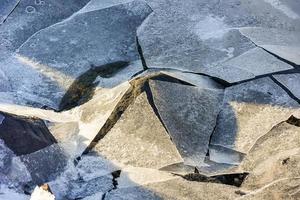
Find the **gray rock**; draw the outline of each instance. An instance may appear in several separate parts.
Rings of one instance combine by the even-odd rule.
[[[157,108],[162,120],[165,125],[172,140],[176,145],[179,152],[183,157],[185,164],[194,166],[202,164],[208,149],[209,139],[213,131],[220,108],[219,107],[222,98],[223,90],[213,90],[178,84],[164,81],[150,80],[150,87],[153,95],[154,103]]]
[[[300,100],[300,87],[299,89],[300,81],[300,73],[296,73],[294,74],[287,74],[273,75],[273,77],[288,89],[294,96]]]
[[[300,175],[299,166],[300,168],[300,160],[299,156],[300,150],[300,142],[299,137],[300,131],[300,127],[296,127],[285,122],[276,126],[268,133],[259,139],[252,148],[241,165],[241,168],[246,171],[251,172],[243,184],[243,187],[251,190],[260,188],[276,180],[284,178],[290,178],[299,177]]]
[[[30,154],[20,156],[21,161],[23,162],[31,175],[32,179],[33,184],[42,184],[55,178],[61,173],[63,172],[67,164],[68,160],[68,156],[65,152],[59,145],[55,144]]]
[[[206,74],[212,76],[217,77],[230,83],[233,83],[253,78],[262,75],[286,70],[293,69],[293,67],[281,61],[274,56],[268,53],[260,48],[254,48],[246,52],[241,55],[231,59],[214,68],[207,68]]]
[[[8,16],[13,10],[17,4],[18,4],[20,0],[3,0],[1,1],[0,10],[0,24],[1,24],[5,21]]]
[[[138,30],[138,36],[148,67],[155,68],[169,68],[201,73],[206,73],[210,67],[212,71],[216,66],[215,73],[221,76],[223,72],[229,74],[232,72],[224,70],[219,72],[218,65],[222,64],[223,62],[238,56],[255,47],[248,38],[245,37],[236,29],[242,27],[272,27],[281,28],[287,30],[300,30],[300,20],[296,20],[291,18],[272,6],[267,2],[256,0],[252,1],[248,0],[244,1],[235,0],[231,1],[204,0],[173,1],[161,0],[149,1],[148,2],[154,11]],[[245,72],[247,78],[252,75]]]
[[[187,181],[181,178],[177,178],[172,180],[161,182],[148,184],[143,186],[135,187],[125,188],[114,190],[107,194],[106,198],[110,200],[117,199],[129,199],[136,200],[140,199],[153,200],[172,199],[176,200],[189,199],[209,199],[213,200],[222,199],[233,199],[239,196],[235,192],[237,189],[234,187],[220,184],[208,183],[201,183],[197,182]]]
[[[68,17],[81,8],[89,1],[85,0],[80,1],[76,0],[67,0],[63,1],[57,0],[52,1],[40,0],[20,0],[19,4],[16,7],[6,20],[6,22],[0,26],[0,46],[4,47],[10,50],[15,50],[20,46],[31,36],[38,31],[58,22]],[[17,1],[12,0],[10,4]],[[2,8],[2,1],[1,6]]]
[[[164,127],[155,114],[147,99],[147,95],[143,93],[137,97],[133,104],[128,107],[114,126],[98,143],[94,148],[96,152],[110,160],[114,160],[120,163],[137,167],[160,168],[178,162],[182,162],[182,159],[175,146],[170,139],[170,138]]]
[[[298,29],[297,31],[291,30],[290,31],[286,30],[266,28],[243,28],[239,30],[241,31],[241,33],[252,40],[255,44],[278,56],[291,62],[295,64],[300,65],[300,53],[299,55],[300,47],[300,40],[299,36],[300,32]]]
[[[262,78],[234,86],[225,89],[223,104],[221,112],[220,112],[215,130],[212,136],[211,144],[218,145],[243,153],[247,153],[255,143],[257,139],[269,132],[272,128],[274,126],[283,121],[287,120],[295,110],[299,109],[299,104],[288,96],[289,95],[269,78]],[[216,151],[214,155],[209,158],[214,161],[218,157],[218,153]],[[220,151],[221,154],[224,151]]]

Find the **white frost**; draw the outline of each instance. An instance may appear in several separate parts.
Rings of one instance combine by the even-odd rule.
[[[29,200],[29,196],[28,196],[24,194],[18,193],[15,191],[6,187],[7,186],[1,186],[0,184],[0,200]]]
[[[230,29],[224,22],[224,18],[217,17],[209,15],[205,19],[198,22],[195,27],[195,33],[203,40],[211,39],[215,39],[222,38]]]
[[[298,19],[300,18],[299,15],[292,10],[281,2],[279,1],[281,0],[264,0],[265,2],[270,4],[275,8],[279,10],[284,14],[289,17],[293,19]]]

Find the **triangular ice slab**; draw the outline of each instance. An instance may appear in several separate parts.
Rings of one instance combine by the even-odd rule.
[[[164,81],[150,80],[149,82],[155,105],[161,118],[178,150],[184,159],[185,163],[189,165],[201,165],[204,160],[208,147],[210,135],[212,134],[216,121],[222,97],[222,90],[211,90],[173,83]]]
[[[137,167],[160,168],[178,162],[183,162],[175,146],[170,139],[170,138],[164,127],[158,119],[148,101],[145,93],[138,96],[134,103],[128,107],[119,120],[109,132],[98,143],[94,148],[96,152],[110,160],[115,160],[120,163]]]

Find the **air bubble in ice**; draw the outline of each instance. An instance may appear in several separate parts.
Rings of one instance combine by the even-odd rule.
[[[29,13],[33,13],[37,10],[32,6],[27,6],[26,8],[26,12]]]
[[[35,4],[38,5],[44,5],[46,3],[42,0],[35,0]]]

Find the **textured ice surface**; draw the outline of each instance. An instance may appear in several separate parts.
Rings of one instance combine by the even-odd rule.
[[[282,0],[263,0],[266,2],[270,4],[275,8],[279,10],[289,17],[293,19],[299,19],[300,17],[297,13],[292,10],[292,8],[288,7],[290,6],[284,4],[283,2],[282,4]]]
[[[268,28],[259,28],[255,27],[257,28],[243,28],[240,30],[242,34],[246,36],[252,40],[255,44],[276,55],[282,58],[298,65],[300,65],[300,56],[299,52],[300,46],[300,39],[299,35],[300,31],[298,30],[292,30]],[[269,36],[272,35],[272,37]]]
[[[143,93],[137,97],[133,104],[128,107],[119,120],[109,132],[98,143],[94,148],[95,151],[104,156],[110,160],[115,160],[121,163],[137,167],[160,168],[178,162],[182,162],[182,159],[161,122],[157,117],[148,101],[145,93]]]
[[[191,181],[187,181],[181,178],[175,178],[177,179],[168,180],[160,182],[146,184],[148,185],[127,188],[123,188],[115,190],[106,195],[106,198],[110,200],[118,199],[123,200],[131,199],[134,200],[138,200],[142,199],[149,200],[175,199],[234,199],[239,195],[235,194],[235,187],[220,184],[210,183],[202,183]]]
[[[59,113],[47,110],[40,109],[23,106],[0,104],[0,110],[9,113],[28,117],[29,116],[47,120],[54,123],[51,128],[56,131],[52,134],[59,139],[60,145],[69,155],[74,158],[81,155],[94,139],[100,130],[104,125],[113,112],[115,108],[124,95],[131,87],[127,81],[111,89],[98,89],[95,93],[91,100],[82,105],[67,111],[61,112]],[[63,123],[66,127],[62,127]]]
[[[269,132],[258,140],[257,141],[241,165],[244,170],[252,172],[243,183],[243,187],[251,189],[258,189],[276,180],[283,178],[288,178],[299,177],[300,173],[298,169],[300,165],[300,159],[299,155],[300,149],[300,142],[299,137],[300,131],[300,127],[295,126],[284,122],[276,126]],[[268,168],[263,167],[268,165]]]
[[[241,35],[238,29],[242,27],[255,27],[276,28],[286,30],[300,30],[300,20],[296,20],[287,16],[280,10],[276,9],[270,4],[264,1],[258,0],[251,0],[241,1],[237,0],[229,1],[206,0],[200,1],[191,0],[185,1],[177,1],[157,0],[153,1],[148,1],[154,11],[138,30],[138,36],[144,55],[147,65],[153,68],[170,68],[209,74],[212,70],[217,77],[221,76],[229,78],[239,76],[240,71],[244,74],[240,79],[250,79],[252,74],[238,70],[232,74],[232,70],[220,70],[219,65],[248,51],[255,47],[249,40]],[[260,65],[259,61],[252,57],[252,62]],[[261,74],[269,73],[266,71],[261,71]],[[277,71],[274,67],[273,71]]]
[[[0,6],[0,24],[1,24],[5,21],[8,16],[13,10],[17,4],[18,4],[19,0],[2,0]]]
[[[139,57],[136,47],[135,34],[137,28],[148,15],[151,11],[150,7],[142,1],[135,1],[124,4],[120,4],[115,6],[102,9],[98,9],[90,12],[77,13],[68,19],[45,29],[35,34],[25,43],[19,48],[18,53],[21,58],[38,63],[43,66],[46,70],[61,74],[69,79],[75,79],[93,67],[96,68],[101,68],[103,65],[119,61],[123,61],[128,62],[137,60]],[[68,88],[71,83],[66,81],[61,83],[63,87]]]
[[[100,156],[94,155],[84,155],[76,167],[71,163],[69,163],[64,172],[55,180],[50,182],[49,184],[52,191],[57,199],[70,198],[72,199],[77,198],[81,198],[99,193],[99,192],[104,193],[112,188],[112,178],[110,175],[112,172],[120,169],[109,161],[105,159]]]
[[[0,184],[0,199],[3,200],[30,200],[30,196],[26,195],[9,188],[6,186],[1,186]]]
[[[88,12],[80,12],[72,14],[84,5],[84,1],[73,3],[68,1],[56,3],[54,7],[47,2],[42,5],[37,5],[38,8],[36,12],[45,14],[48,18],[43,21],[44,15],[40,14],[43,25],[36,22],[36,13],[29,14],[28,19],[33,26],[27,24],[27,19],[20,10],[26,3],[22,1],[12,15],[11,18],[17,18],[6,22],[4,26],[0,28],[1,49],[0,54],[0,91],[3,96],[0,102],[39,107],[45,106],[58,110],[63,109],[60,104],[65,98],[65,94],[69,92],[70,87],[81,89],[82,82],[90,81],[90,86],[98,76],[99,87],[113,87],[129,79],[133,75],[142,69],[142,65],[139,60],[139,55],[136,48],[135,33],[137,28],[143,21],[151,11],[150,7],[143,1],[138,1],[128,2],[110,7],[96,9]],[[108,70],[106,64],[111,64],[116,62],[123,62],[128,64],[120,66],[111,66]],[[16,21],[24,23],[24,28],[20,29]],[[58,12],[52,11],[61,6],[65,7]],[[91,76],[87,76],[87,72],[93,73],[94,80],[92,80]],[[18,47],[18,54],[12,53]],[[42,10],[50,6],[51,8],[46,11]],[[73,6],[71,7],[66,6],[68,2]],[[62,17],[58,14],[52,15],[63,12]],[[36,80],[34,85],[31,80]],[[67,9],[66,13],[63,9]]]
[[[220,145],[243,153],[247,153],[255,143],[257,139],[267,133],[277,124],[288,119],[295,110],[299,109],[299,104],[295,101],[282,89],[269,78],[261,78],[234,86],[225,89],[224,98],[222,108],[217,121],[217,125],[212,136],[211,144]]]
[[[1,25],[0,30],[0,35],[1,47],[5,47],[10,50],[15,50],[32,35],[38,31],[49,26],[58,22],[68,17],[81,8],[89,1],[85,0],[80,1],[76,0],[66,0],[62,1],[58,0],[49,1],[43,0],[21,0],[20,2],[6,20],[6,22]],[[7,0],[3,0],[5,5]],[[16,0],[11,0],[12,4]],[[2,0],[0,8],[2,7]]]
[[[151,80],[150,83],[150,87],[153,95],[154,103],[172,139],[183,158],[186,164],[196,166],[201,165],[204,160],[208,147],[210,135],[212,134],[215,124],[222,98],[222,90],[211,90],[204,88],[200,88],[163,81]]]
[[[30,199],[30,193],[32,200],[51,199],[61,200],[72,199],[94,200],[107,199],[192,199],[300,199],[299,164],[299,125],[300,107],[295,98],[300,98],[298,69],[300,54],[300,2],[294,0],[78,0],[0,0],[0,195],[0,199]],[[239,188],[232,186],[243,183]]]
[[[296,73],[294,74],[289,74],[273,75],[273,77],[288,89],[294,96],[300,100],[300,86],[299,88],[300,82],[300,73]]]
[[[233,83],[245,80],[254,78],[258,76],[287,70],[293,69],[293,67],[285,62],[281,61],[272,55],[260,48],[254,48],[250,50],[213,68],[205,68],[207,74],[214,77],[217,77],[230,83]]]

